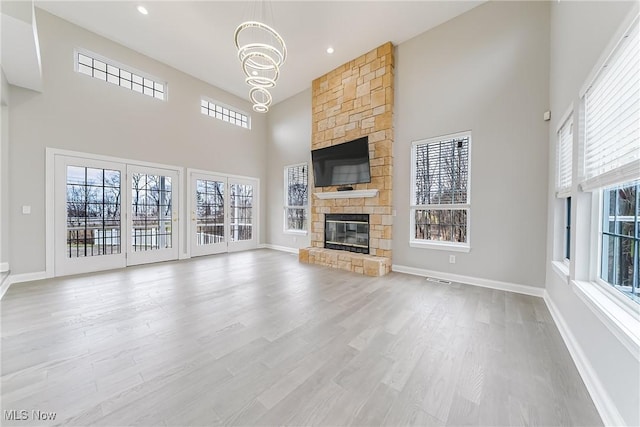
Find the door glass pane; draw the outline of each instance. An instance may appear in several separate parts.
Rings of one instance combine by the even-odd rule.
[[[230,241],[252,240],[252,224],[253,186],[246,184],[230,184]]]
[[[132,176],[132,247],[133,251],[143,251],[172,248],[172,201],[171,178],[166,176],[135,173]]]
[[[76,166],[67,166],[66,177],[67,240],[67,257],[72,258],[113,254],[119,254],[121,250],[120,242],[121,230],[121,188],[120,183],[121,175],[120,171],[115,170],[91,168]]]
[[[196,240],[198,246],[224,242],[224,182],[209,180],[196,180]]]

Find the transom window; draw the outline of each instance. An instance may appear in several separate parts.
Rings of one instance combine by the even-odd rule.
[[[308,183],[308,164],[303,164],[288,166],[284,168],[285,182],[285,231],[292,232],[306,232],[307,228]]]
[[[113,61],[104,58],[100,58],[96,55],[85,52],[76,51],[76,71],[95,78],[104,81],[162,100],[166,100],[166,91],[167,87],[166,83],[158,81],[148,76],[143,76],[142,73],[131,71]]]
[[[239,111],[235,111],[214,101],[210,101],[206,99],[201,99],[201,113],[208,116],[216,118],[225,122],[227,122],[243,128],[250,129],[250,119],[248,115]]]
[[[469,219],[470,203],[469,180],[469,159],[471,139],[471,132],[466,132],[414,142],[412,146],[412,186],[411,231],[410,242],[412,246],[445,247],[449,250],[469,250]]]

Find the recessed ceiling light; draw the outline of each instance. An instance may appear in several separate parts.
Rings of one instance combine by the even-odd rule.
[[[258,74],[258,72],[254,70],[253,72],[252,70],[252,75],[257,76]]]
[[[327,51],[327,53],[331,54],[335,51],[334,50],[332,47],[328,47],[326,51]]]
[[[137,7],[137,9],[140,13],[144,15],[148,15],[148,11],[145,7],[140,5],[140,6]]]

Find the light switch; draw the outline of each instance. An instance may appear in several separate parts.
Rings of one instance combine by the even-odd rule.
[[[29,214],[31,214],[31,206],[27,205],[23,205],[22,208],[22,213],[26,215]]]

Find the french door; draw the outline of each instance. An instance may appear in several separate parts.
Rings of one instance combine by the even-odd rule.
[[[190,225],[191,239],[191,256],[197,256],[215,254],[227,251],[228,237],[228,229],[225,225],[228,217],[227,178],[222,176],[196,173],[192,173],[190,179],[191,207],[191,221]]]
[[[123,213],[123,201],[126,191],[124,185],[126,170],[124,164],[94,160],[69,157],[56,156],[54,160],[55,177],[54,197],[55,247],[54,258],[56,275],[66,275],[124,267],[126,263],[125,248],[123,244],[127,228]]]
[[[175,171],[131,165],[127,165],[129,198],[127,217],[129,233],[127,235],[127,265],[133,265],[179,259],[179,239],[178,206],[179,194],[178,175]]]
[[[179,259],[179,176],[176,170],[147,167],[112,161],[72,156],[54,155],[54,275],[59,276],[111,269],[140,264]]]
[[[225,252],[253,249],[257,248],[257,229],[256,225],[257,217],[258,183],[257,179],[232,177],[221,175],[196,172],[190,171],[190,193],[191,219],[190,224],[191,256],[207,255]]]
[[[257,204],[258,190],[257,181],[252,179],[229,178],[228,182],[229,192],[229,221],[227,227],[229,231],[229,252],[253,249],[257,248],[257,230],[255,226],[257,220],[255,213]]]

